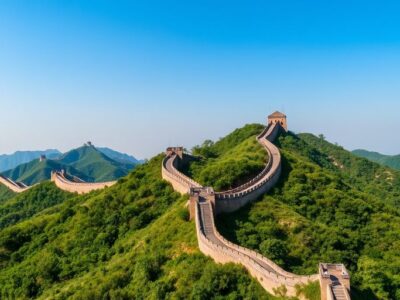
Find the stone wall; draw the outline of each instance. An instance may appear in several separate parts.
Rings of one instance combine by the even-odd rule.
[[[254,251],[232,243],[219,234],[214,224],[214,216],[219,213],[232,212],[257,199],[270,190],[277,182],[281,174],[281,157],[279,149],[272,143],[284,128],[278,122],[269,124],[257,138],[258,142],[263,146],[268,155],[268,162],[262,172],[248,182],[236,188],[227,191],[214,193],[213,188],[205,188],[179,171],[181,159],[186,159],[183,154],[179,155],[170,150],[174,148],[167,149],[167,155],[162,164],[162,177],[171,183],[176,191],[183,193],[190,193],[189,208],[191,218],[195,218],[199,249],[205,254],[211,257],[218,263],[226,263],[231,262],[243,265],[249,272],[269,292],[275,295],[275,289],[286,286],[288,296],[296,296],[296,284],[306,284],[312,281],[320,280],[320,275],[316,274],[309,276],[299,276],[286,271],[267,258]],[[325,290],[320,293],[326,296]],[[350,299],[346,293],[346,300]],[[210,216],[204,220],[205,215]]]
[[[258,142],[262,145],[268,154],[268,162],[262,172],[254,178],[245,184],[234,189],[222,192],[216,193],[216,202],[215,206],[216,214],[232,212],[246,205],[250,202],[255,200],[270,190],[276,183],[279,179],[281,172],[281,158],[279,149],[270,141],[275,140],[282,128],[279,124],[272,124],[265,129],[257,138]]]
[[[337,264],[319,263],[319,277],[321,293],[321,300],[334,300],[339,297],[343,300],[350,300],[350,278],[348,272],[346,268],[343,264]],[[341,295],[337,295],[338,297],[334,296],[338,293]]]
[[[51,180],[55,183],[57,187],[61,189],[69,192],[82,194],[92,192],[90,191],[106,188],[104,187],[109,187],[115,184],[118,181],[103,182],[97,183],[77,182],[73,182],[69,180],[64,176],[62,172],[59,172],[55,171],[51,173]]]
[[[299,284],[309,284],[308,283],[319,279],[318,274],[310,276],[299,276],[285,271],[273,262],[256,252],[232,243],[227,240],[220,235],[215,227],[214,221],[212,223],[215,233],[217,233],[219,240],[223,241],[223,245],[217,244],[206,237],[202,230],[202,219],[199,207],[197,203],[195,212],[197,216],[195,219],[196,221],[196,229],[199,247],[201,252],[211,257],[218,263],[226,263],[230,262],[240,264],[244,266],[254,278],[256,278],[265,289],[272,294],[275,294],[274,289],[281,287],[282,285],[286,287],[288,296],[296,296],[296,285]],[[254,257],[262,260],[270,266],[275,272],[270,272],[257,263]],[[211,205],[209,201],[207,204]],[[230,245],[228,247],[224,245]]]
[[[0,183],[4,185],[12,191],[16,193],[20,193],[25,191],[29,189],[29,187],[22,183],[19,183],[15,182],[12,180],[1,175],[0,176]]]
[[[171,183],[174,189],[182,194],[189,194],[191,188],[201,187],[201,185],[192,179],[182,173],[178,171],[179,164],[181,159],[176,153],[172,153],[168,151],[171,148],[167,148],[167,156],[163,159],[162,164],[162,178],[167,181]]]

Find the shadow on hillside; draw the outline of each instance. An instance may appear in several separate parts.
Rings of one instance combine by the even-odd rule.
[[[376,300],[380,299],[369,289],[367,290],[361,290],[359,289],[355,286],[351,286],[351,299],[354,300],[366,300],[364,299],[372,300]]]

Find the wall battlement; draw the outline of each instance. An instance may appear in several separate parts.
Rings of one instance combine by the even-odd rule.
[[[21,182],[16,182],[9,178],[0,175],[0,183],[4,185],[12,191],[16,193],[20,193],[25,191],[29,189],[30,187]]]
[[[65,177],[64,171],[53,171],[51,174],[51,180],[55,183],[57,187],[61,189],[69,192],[82,194],[92,192],[90,191],[106,188],[104,187],[109,187],[115,184],[117,181],[104,182],[94,183],[83,182],[83,179],[78,182],[71,181]]]

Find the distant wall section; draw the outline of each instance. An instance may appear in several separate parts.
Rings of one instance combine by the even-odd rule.
[[[57,187],[63,190],[74,193],[83,194],[88,193],[94,190],[97,190],[114,185],[117,181],[103,182],[97,183],[77,182],[73,182],[69,180],[65,177],[63,172],[53,171],[51,175],[51,180],[55,183]]]

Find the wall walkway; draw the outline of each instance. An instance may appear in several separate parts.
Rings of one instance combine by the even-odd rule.
[[[68,180],[65,176],[63,172],[53,171],[51,175],[51,180],[55,183],[57,187],[61,189],[69,192],[82,194],[92,192],[90,191],[106,188],[104,187],[109,187],[115,184],[117,181],[94,183],[83,182],[81,179],[80,182],[75,182]]]
[[[1,175],[0,176],[0,183],[4,185],[11,190],[16,193],[20,193],[25,191],[29,189],[31,187],[26,186],[24,183],[20,182],[16,182],[8,178]]]

